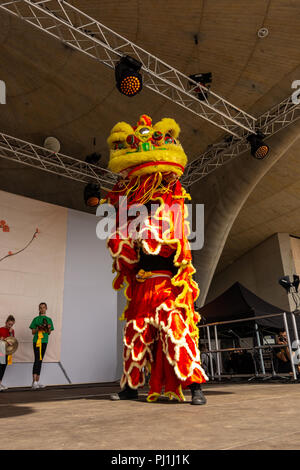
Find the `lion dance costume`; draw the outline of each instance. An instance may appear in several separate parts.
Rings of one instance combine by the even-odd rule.
[[[117,222],[108,240],[108,247],[113,260],[113,272],[118,273],[113,283],[114,289],[118,290],[124,287],[127,304],[121,319],[126,320],[124,335],[123,375],[121,379],[121,388],[134,391],[145,384],[145,372],[150,372],[149,390],[147,401],[156,401],[164,389],[164,396],[182,401],[186,400],[181,390],[205,382],[207,378],[201,366],[198,345],[198,329],[199,315],[194,309],[194,303],[199,293],[198,287],[192,276],[195,271],[187,238],[189,228],[186,219],[184,200],[190,197],[182,187],[179,179],[187,162],[187,158],[178,139],[180,128],[173,119],[165,118],[153,125],[150,117],[143,114],[134,128],[123,121],[115,125],[108,139],[110,150],[109,169],[121,175],[120,180],[101,202],[107,202],[113,205],[117,212]],[[141,205],[147,208],[147,214],[143,219],[139,232],[133,230],[131,226],[133,219],[127,216],[131,209]]]

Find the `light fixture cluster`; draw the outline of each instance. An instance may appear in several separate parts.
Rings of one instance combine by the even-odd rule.
[[[139,73],[142,66],[141,62],[129,56],[125,56],[120,59],[115,68],[115,76],[117,89],[124,95],[129,97],[133,97],[141,91],[143,86],[141,73]],[[191,82],[191,87],[193,88],[193,92],[197,94],[198,99],[201,101],[207,100],[209,94],[209,90],[212,82],[212,75],[211,71],[206,73],[199,73],[188,76],[194,82],[199,83],[199,87],[195,89],[195,84]],[[263,139],[265,136],[258,129],[255,134],[252,134],[247,137],[247,141],[250,143],[251,149],[251,155],[258,160],[262,160],[269,154],[269,146],[264,143]]]
[[[293,277],[293,281],[291,281],[289,276],[284,276],[279,279],[279,284],[289,293],[291,293],[293,290],[294,288],[294,292],[298,293],[299,282],[300,284],[299,276],[294,274]]]
[[[130,76],[125,77],[120,84],[120,88],[122,93],[127,96],[133,96],[137,94],[141,89],[141,87],[140,80],[135,76],[130,75]]]
[[[129,56],[124,56],[119,62],[116,66],[115,71],[116,85],[119,91],[124,95],[129,97],[133,97],[142,90],[142,77],[139,72],[141,68],[142,64],[135,59]]]
[[[251,149],[251,155],[255,158],[261,160],[265,158],[269,152],[269,146],[264,143],[263,138],[266,136],[260,132],[262,131],[257,130],[256,134],[252,134],[247,137],[247,141],[250,143]]]
[[[84,198],[85,204],[89,207],[96,207],[99,205],[101,197],[100,190],[100,185],[92,183],[90,183],[85,186],[84,193]]]
[[[285,276],[281,277],[278,281],[281,286],[286,290],[287,294],[291,294],[292,298],[295,303],[295,309],[293,313],[300,315],[300,295],[298,292],[300,281],[299,275],[293,274],[293,281],[291,281],[289,276]]]

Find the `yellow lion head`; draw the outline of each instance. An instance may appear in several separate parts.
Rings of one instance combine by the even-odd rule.
[[[107,140],[110,150],[110,158],[108,168],[115,173],[119,173],[125,177],[138,176],[158,172],[172,172],[181,177],[187,162],[187,157],[178,139],[180,129],[177,123],[172,118],[164,118],[153,126],[151,117],[143,114],[135,126],[122,122],[117,123],[113,128],[110,135]]]

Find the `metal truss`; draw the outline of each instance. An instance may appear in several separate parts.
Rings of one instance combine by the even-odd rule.
[[[207,150],[200,156],[187,165],[185,172],[181,180],[184,185],[189,187],[210,173],[239,155],[249,150],[250,146],[246,139],[248,134],[242,134],[237,138],[230,135],[224,138],[221,142],[209,146]],[[300,118],[300,104],[295,104],[290,96],[259,117],[256,122],[256,129],[261,131],[266,137],[263,139],[266,140],[273,135]]]
[[[108,170],[62,154],[53,152],[44,148],[2,133],[0,133],[0,157],[23,164],[61,176],[84,183],[93,183],[100,184],[100,186],[107,185],[109,190],[118,181],[118,175]]]
[[[238,137],[237,129],[242,129],[249,133],[254,132],[256,119],[190,78],[115,32],[81,11],[66,1],[62,0],[0,0],[0,8],[20,18],[48,34],[60,40],[65,44],[83,53],[109,67],[114,69],[121,57],[129,55],[141,62],[144,86],[179,105],[187,110],[217,126],[232,135]]]
[[[0,157],[20,163],[83,183],[96,183],[109,191],[118,180],[118,175],[108,170],[96,165],[89,164],[85,162],[59,153],[55,153],[42,147],[8,135],[0,132]],[[238,155],[248,151],[250,147],[246,139],[247,136],[236,138],[230,135],[225,138],[219,143],[212,145],[198,158],[194,160],[186,167],[186,171],[181,179],[182,184],[189,187]],[[294,122],[300,118],[300,105],[293,103],[292,98],[289,97],[273,107],[268,111],[259,117],[257,121],[258,127],[264,134],[266,140],[273,135]]]
[[[71,47],[113,69],[123,56],[130,55],[141,62],[144,86],[226,131],[227,135],[221,142],[210,146],[204,153],[189,164],[181,180],[188,187],[240,154],[249,150],[247,136],[259,129],[264,133],[267,138],[289,125],[300,117],[299,106],[289,97],[256,119],[162,61],[81,11],[64,0],[0,0],[0,8],[20,18]],[[100,184],[113,185],[117,180],[117,175],[104,169],[61,154],[55,154],[43,148],[0,133],[0,156],[84,183],[93,182]]]

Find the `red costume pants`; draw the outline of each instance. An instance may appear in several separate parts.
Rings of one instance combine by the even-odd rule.
[[[204,383],[207,378],[200,364],[199,350],[186,321],[186,312],[184,308],[175,306],[175,302],[179,289],[171,284],[171,273],[166,272],[164,277],[159,276],[140,281],[136,280],[131,287],[130,300],[126,315],[127,321],[124,332],[124,369],[121,384],[122,389],[127,382],[130,387],[137,389],[145,384],[145,369],[151,370],[150,389],[147,400],[155,401],[164,389],[165,396],[174,397],[181,401],[185,401],[182,389],[193,383]]]

